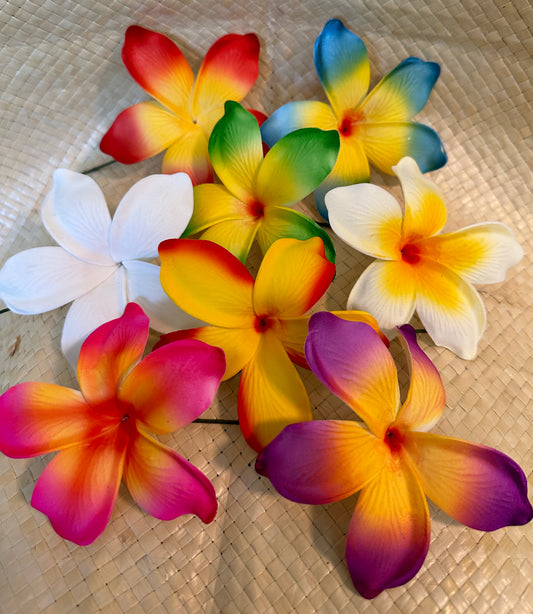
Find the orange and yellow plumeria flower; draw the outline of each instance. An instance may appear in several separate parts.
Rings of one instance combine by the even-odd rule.
[[[178,47],[164,35],[138,26],[132,26],[127,29],[122,54],[124,63],[134,80],[156,100],[139,103],[121,112],[101,141],[100,149],[124,164],[135,163],[167,150],[163,160],[163,173],[187,172],[195,184],[213,181],[213,175],[208,153],[208,140],[213,127],[223,114],[223,105],[226,100],[241,100],[248,93],[258,76],[259,40],[255,34],[228,34],[217,40],[208,51],[195,81],[192,69]],[[261,122],[265,117],[261,112],[254,112]]]
[[[81,545],[90,544],[103,532],[111,515],[122,477],[135,501],[146,511],[158,519],[169,520],[184,514],[196,514],[205,524],[213,520],[217,510],[215,491],[209,479],[181,455],[161,444],[148,433],[169,433],[191,422],[204,412],[213,400],[225,368],[224,356],[220,350],[194,340],[179,341],[151,353],[141,360],[149,334],[149,319],[137,304],[129,303],[121,317],[102,325],[88,337],[82,346],[78,363],[79,391],[48,383],[28,382],[13,386],[0,397],[0,450],[8,456],[17,458],[32,457],[59,450],[37,481],[31,501],[35,508],[47,515],[58,535]]]
[[[446,207],[436,186],[422,174],[413,158],[403,158],[393,170],[400,179],[405,203],[403,215],[399,204],[389,192],[370,183],[336,188],[325,195],[331,227],[339,237],[357,250],[379,259],[370,265],[358,279],[348,298],[348,308],[365,310],[375,316],[381,328],[386,330],[409,322],[415,311],[434,342],[450,349],[463,358],[470,359],[475,357],[479,340],[485,328],[486,314],[482,300],[472,284],[496,283],[504,280],[507,269],[522,259],[523,251],[508,226],[493,222],[476,224],[454,232],[440,234],[446,222]]]
[[[282,239],[275,242],[266,253],[255,280],[243,264],[226,249],[210,241],[185,239],[168,240],[160,243],[161,283],[168,295],[185,311],[206,322],[208,326],[163,335],[160,343],[189,338],[199,339],[224,350],[226,357],[225,380],[242,371],[238,396],[238,413],[241,430],[249,445],[258,451],[288,424],[312,419],[310,403],[306,390],[292,361],[305,367],[304,346],[309,315],[304,315],[323,295],[335,275],[335,266],[326,257],[322,241],[317,237],[306,240]],[[344,317],[368,322],[377,327],[372,317],[360,312],[342,312]]]
[[[425,560],[430,540],[430,519],[426,496],[457,521],[478,530],[491,531],[505,526],[526,524],[533,518],[533,509],[527,497],[527,481],[523,471],[512,459],[495,449],[454,438],[426,432],[438,421],[445,406],[444,388],[436,368],[417,344],[415,331],[408,324],[400,329],[400,339],[409,358],[411,381],[405,401],[401,404],[396,370],[392,356],[373,329],[364,323],[345,321],[325,312],[311,316],[305,352],[311,370],[332,392],[348,404],[367,425],[348,420],[319,420],[287,426],[261,453],[256,462],[257,472],[268,477],[283,496],[300,503],[324,504],[340,500],[360,491],[347,535],[346,560],[355,587],[366,598],[373,598],[385,589],[404,584],[416,574]]]

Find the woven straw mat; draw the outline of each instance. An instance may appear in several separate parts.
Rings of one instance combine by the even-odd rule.
[[[524,468],[532,493],[533,436],[533,256],[530,230],[533,225],[532,171],[533,165],[533,10],[530,0],[329,0],[264,0],[253,5],[243,0],[63,0],[2,0],[0,14],[0,265],[18,250],[54,243],[42,227],[38,211],[57,167],[85,171],[110,159],[98,150],[101,137],[121,110],[148,97],[129,76],[120,59],[125,28],[135,23],[167,34],[178,44],[196,72],[209,45],[226,32],[256,32],[261,40],[260,75],[245,104],[270,113],[289,100],[324,99],[313,64],[313,43],[328,19],[338,17],[364,40],[369,52],[373,84],[408,55],[439,62],[443,70],[427,104],[416,119],[438,130],[450,158],[446,166],[430,175],[444,193],[449,210],[448,231],[481,221],[500,221],[512,227],[526,252],[522,262],[510,270],[504,283],[481,287],[489,321],[475,361],[464,361],[420,335],[421,343],[441,372],[447,394],[447,408],[435,431],[492,446],[511,456]],[[346,534],[355,499],[323,506],[304,506],[287,501],[253,471],[255,456],[234,424],[193,424],[161,440],[183,453],[214,482],[220,507],[216,519],[206,527],[193,515],[162,523],[141,511],[123,485],[106,532],[88,547],[79,547],[57,536],[47,518],[30,506],[31,490],[50,457],[14,460],[0,457],[0,611],[4,614],[25,613],[260,612],[475,613],[533,612],[533,524],[485,533],[462,527],[430,503],[432,538],[428,556],[415,579],[368,602],[354,591],[344,559]],[[21,381],[40,380],[76,387],[75,377],[59,350],[66,307],[38,316],[0,314],[0,392]],[[92,174],[113,207],[139,178],[160,171],[160,157],[130,167],[116,163]],[[344,309],[349,289],[370,260],[335,240],[338,268],[336,278],[320,306]],[[317,417],[348,417],[347,409],[310,375],[301,371]],[[224,383],[205,417],[235,419],[238,377]],[[400,194],[396,180],[374,173],[371,180]],[[308,197],[300,209],[319,219]]]

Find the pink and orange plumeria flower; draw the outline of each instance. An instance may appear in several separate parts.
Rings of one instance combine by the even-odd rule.
[[[430,518],[426,496],[456,520],[474,529],[490,531],[506,526],[526,524],[533,516],[533,510],[527,498],[527,480],[521,468],[509,457],[491,448],[454,438],[426,432],[441,417],[445,404],[444,388],[436,368],[417,344],[415,331],[407,324],[400,329],[402,343],[410,362],[411,380],[407,397],[401,405],[396,369],[391,355],[374,330],[365,323],[344,321],[328,313],[318,313],[311,317],[305,351],[309,365],[317,377],[360,416],[367,425],[348,420],[320,420],[287,426],[259,455],[256,465],[257,472],[268,477],[283,496],[300,503],[323,504],[340,500],[360,491],[347,536],[346,559],[355,588],[366,598],[373,598],[385,589],[401,585],[413,577],[424,562],[430,543]]]
[[[336,162],[339,146],[339,138],[336,131],[327,132],[313,128],[298,130],[280,139],[264,156],[259,125],[253,116],[238,103],[230,101],[225,104],[225,114],[213,130],[209,143],[209,155],[217,176],[223,184],[203,184],[194,187],[194,213],[183,236],[202,232],[201,238],[212,241],[224,247],[244,262],[256,237],[263,255],[275,240],[288,237],[303,240],[318,235],[325,244],[327,257],[334,262],[335,253],[333,244],[328,234],[312,219],[289,207],[311,193],[330,172]]]
[[[440,65],[413,57],[407,58],[379,82],[369,94],[370,68],[366,47],[360,38],[346,28],[340,20],[333,19],[327,22],[314,45],[314,57],[316,70],[329,102],[309,101],[294,101],[280,107],[261,126],[263,140],[271,147],[279,138],[296,129],[313,126],[325,130],[337,130],[340,137],[340,148],[337,161],[331,173],[314,192],[316,206],[320,214],[327,219],[327,211],[324,205],[324,194],[333,187],[369,181],[370,173],[369,162],[383,172],[392,174],[391,167],[406,155],[415,158],[424,172],[442,167],[448,161],[441,142],[436,132],[429,127],[411,120],[424,106],[440,73]]]
[[[195,184],[213,181],[213,175],[208,153],[208,140],[213,127],[223,114],[223,105],[226,100],[242,100],[257,79],[260,44],[256,34],[228,34],[217,40],[208,51],[195,81],[192,69],[178,47],[164,35],[138,26],[130,26],[126,32],[122,55],[125,66],[136,82],[156,100],[139,103],[121,112],[101,141],[100,149],[124,164],[136,163],[166,150],[163,161],[163,173],[186,172]],[[266,117],[261,112],[254,112],[260,122]]]
[[[269,248],[260,266],[255,280],[243,264],[227,250],[211,241],[182,239],[164,241],[160,245],[161,283],[167,293],[182,309],[206,322],[208,326],[166,334],[161,339],[161,344],[178,339],[195,338],[224,349],[226,358],[225,380],[242,371],[238,396],[238,414],[241,430],[248,444],[258,451],[288,424],[312,419],[310,402],[301,378],[292,362],[305,367],[304,346],[309,315],[304,315],[322,296],[334,278],[335,266],[326,257],[322,241],[315,237],[304,241],[293,239],[280,239]],[[360,312],[342,312],[344,317],[376,324],[372,317]]]
[[[405,203],[403,215],[399,204],[389,192],[370,183],[336,188],[325,195],[331,227],[339,237],[356,249],[378,259],[368,267],[358,279],[348,298],[348,308],[365,310],[375,316],[381,328],[386,330],[409,322],[415,311],[434,342],[450,349],[464,359],[474,359],[486,322],[485,306],[472,284],[496,283],[503,280],[509,267],[519,262],[524,252],[509,228],[503,224],[493,222],[476,224],[451,233],[441,233],[446,222],[447,212],[442,196],[433,182],[423,176],[413,158],[403,158],[393,170],[400,179]]]
[[[121,317],[102,325],[87,338],[82,347],[78,363],[78,379],[81,392],[49,383],[29,382],[13,386],[0,397],[0,450],[12,458],[32,457],[59,450],[37,481],[31,501],[35,508],[47,515],[58,535],[81,545],[90,544],[103,532],[112,513],[122,476],[134,500],[146,511],[158,519],[169,520],[184,514],[195,514],[206,524],[213,519],[217,510],[215,491],[209,479],[182,456],[160,443],[148,433],[169,433],[193,421],[211,404],[225,369],[225,360],[222,351],[195,340],[178,341],[153,352],[141,360],[148,337],[149,319],[137,304],[129,303]]]

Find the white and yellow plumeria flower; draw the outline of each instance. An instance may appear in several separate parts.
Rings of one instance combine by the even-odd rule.
[[[520,261],[524,252],[509,228],[502,223],[492,222],[476,224],[457,231],[440,234],[446,222],[446,207],[438,188],[422,174],[413,158],[405,157],[392,169],[400,179],[405,203],[405,212],[389,192],[370,183],[335,188],[328,193],[325,200],[332,229],[341,239],[356,249],[377,259],[360,276],[348,298],[348,309],[366,310],[373,315],[382,329],[391,329],[409,322],[415,311],[435,344],[449,348],[462,358],[471,359],[475,357],[479,341],[485,328],[486,314],[482,300],[472,284],[496,283],[503,280],[508,268]]]

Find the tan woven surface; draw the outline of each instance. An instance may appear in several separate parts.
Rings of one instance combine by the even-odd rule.
[[[309,0],[305,1],[183,0],[5,0],[0,5],[0,261],[29,246],[52,244],[40,223],[39,208],[57,166],[81,171],[107,160],[97,149],[101,137],[120,110],[147,97],[127,74],[119,53],[125,29],[133,22],[166,33],[176,41],[196,70],[210,43],[227,32],[257,32],[261,40],[260,77],[245,103],[268,112],[293,99],[323,99],[311,55],[314,41],[327,19],[338,16],[367,43],[374,82],[410,54],[441,63],[443,73],[419,119],[439,131],[449,155],[448,165],[431,175],[447,197],[450,230],[488,219],[510,224],[526,251],[523,261],[511,270],[505,282],[481,289],[488,313],[488,325],[476,359],[468,363],[420,338],[442,374],[449,404],[437,431],[493,446],[513,457],[523,468],[533,489],[533,257],[530,230],[533,226],[533,85],[533,10],[530,0],[413,0]],[[285,501],[253,470],[254,453],[245,445],[237,426],[192,425],[165,439],[213,479],[220,505],[218,517],[207,528],[193,516],[163,523],[141,512],[123,487],[106,532],[89,547],[78,547],[56,536],[47,519],[28,504],[35,481],[49,459],[13,460],[0,456],[0,612],[83,612],[284,612],[469,613],[529,613],[533,611],[533,524],[487,534],[462,527],[432,505],[432,540],[427,560],[414,580],[366,602],[353,589],[344,560],[345,536],[355,499],[320,507],[302,506]],[[23,380],[40,380],[75,386],[75,380],[58,348],[65,308],[40,316],[0,315],[0,392]],[[116,203],[127,188],[143,176],[160,170],[160,158],[128,168],[116,164],[94,174],[110,203]],[[330,308],[343,308],[351,285],[369,260],[336,242],[339,273],[324,302]],[[347,410],[309,375],[302,373],[318,416],[339,417]],[[237,378],[224,383],[207,417],[235,418]],[[395,181],[376,174],[375,182],[395,186]]]

